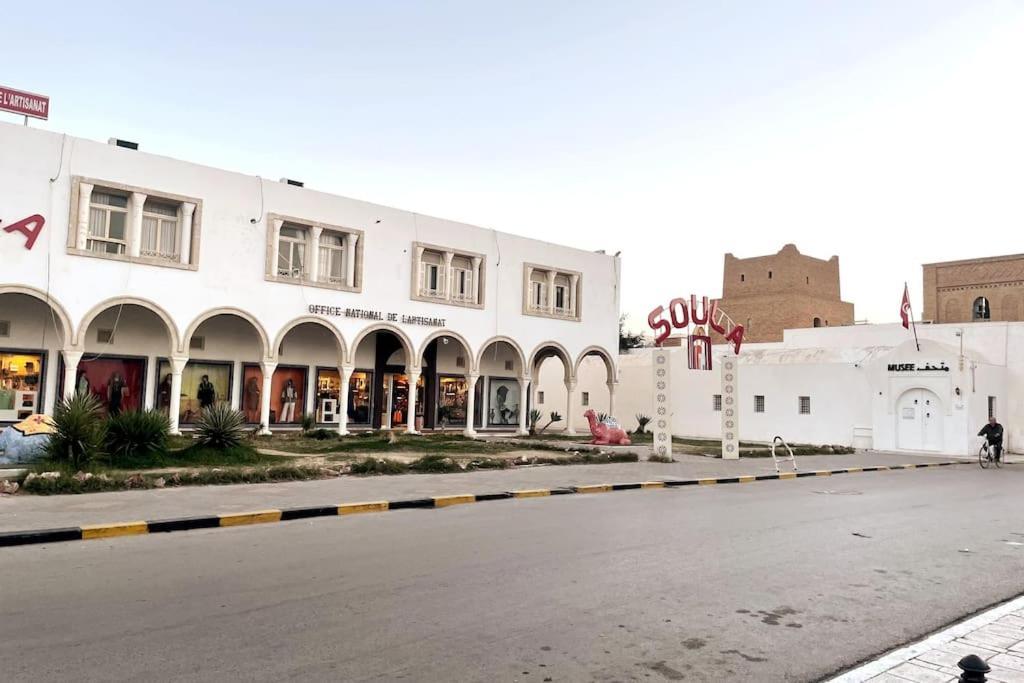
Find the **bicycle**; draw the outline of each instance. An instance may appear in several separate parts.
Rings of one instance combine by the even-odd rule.
[[[982,469],[987,469],[990,463],[994,463],[997,468],[1001,468],[1002,462],[1002,457],[995,457],[993,450],[986,439],[979,450],[979,463]]]

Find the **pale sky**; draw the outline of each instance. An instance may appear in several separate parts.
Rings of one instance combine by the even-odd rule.
[[[51,96],[51,120],[31,125],[99,140],[115,136],[137,141],[147,151],[270,178],[297,177],[316,189],[592,250],[622,251],[623,307],[635,328],[646,328],[646,311],[676,295],[720,295],[724,252],[743,257],[775,252],[789,241],[814,257],[840,256],[843,299],[854,302],[858,320],[897,321],[904,279],[919,311],[922,263],[1024,251],[1024,1],[862,0],[843,2],[347,2],[7,3],[3,9],[0,84]]]

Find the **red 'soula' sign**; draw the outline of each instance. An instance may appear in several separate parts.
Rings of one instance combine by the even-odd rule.
[[[648,323],[655,333],[655,344],[660,345],[670,334],[673,327],[677,329],[687,329],[691,323],[698,326],[707,325],[734,345],[734,353],[738,354],[743,340],[744,329],[742,325],[733,325],[728,331],[722,324],[723,315],[719,313],[717,301],[710,303],[708,297],[702,297],[700,308],[695,296],[691,295],[688,303],[684,298],[674,298],[668,306],[669,320],[661,317],[666,310],[664,306],[659,306],[651,311],[648,317]],[[710,337],[700,334],[687,339],[690,349],[691,367],[697,368],[710,369]],[[704,358],[700,358],[702,354],[695,350],[695,342],[704,342],[705,349]]]
[[[45,223],[45,219],[40,214],[35,214],[3,228],[4,232],[9,233],[19,232],[23,234],[26,239],[25,247],[28,251],[32,249]]]

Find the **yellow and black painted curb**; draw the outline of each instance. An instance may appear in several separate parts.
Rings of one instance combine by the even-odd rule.
[[[337,516],[420,508],[442,508],[463,504],[517,498],[531,498],[564,495],[599,493],[618,491],[745,483],[838,475],[843,474],[950,466],[964,462],[935,462],[887,466],[852,467],[840,469],[709,478],[649,481],[630,483],[584,485],[547,489],[528,489],[494,493],[450,495],[424,498],[338,504],[334,505],[265,510],[149,521],[136,521],[39,530],[0,532],[0,547],[80,540],[102,539],[125,536],[270,523],[318,517]]]

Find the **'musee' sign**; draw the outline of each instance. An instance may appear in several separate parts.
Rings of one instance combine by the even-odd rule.
[[[940,362],[938,366],[932,364],[929,362],[923,365],[918,365],[914,363],[891,363],[887,365],[888,372],[949,372],[950,368],[943,362]]]

